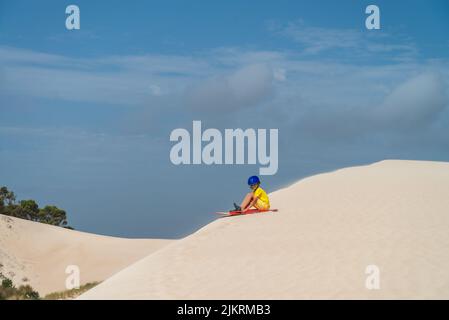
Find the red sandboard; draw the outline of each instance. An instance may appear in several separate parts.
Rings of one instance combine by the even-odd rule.
[[[241,215],[252,214],[268,212],[276,212],[279,210],[277,209],[262,210],[256,209],[251,209],[245,212],[239,211],[218,212],[215,213],[218,214],[222,216],[234,216]]]

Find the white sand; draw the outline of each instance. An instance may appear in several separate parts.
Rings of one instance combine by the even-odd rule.
[[[68,276],[65,272],[68,265],[77,265],[80,270],[80,280],[82,284],[94,281],[101,281],[109,277],[118,271],[166,245],[172,241],[155,239],[126,239],[95,235],[10,217],[0,215],[0,272],[12,279],[15,285],[29,284],[43,296],[51,292],[66,290],[65,282]]]
[[[389,298],[449,298],[449,163],[413,161],[383,161],[372,165],[349,168],[308,178],[271,194],[272,206],[279,208],[279,212],[219,219],[186,238],[174,242],[123,270],[79,298],[86,299],[238,299],[359,298],[366,299]],[[372,263],[380,268],[380,290],[367,290],[365,268]]]

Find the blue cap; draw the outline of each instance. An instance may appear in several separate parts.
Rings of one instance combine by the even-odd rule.
[[[259,176],[251,176],[248,180],[248,185],[252,185],[260,183],[260,181],[258,177]]]

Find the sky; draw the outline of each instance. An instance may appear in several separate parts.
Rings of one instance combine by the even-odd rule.
[[[67,210],[69,224],[79,230],[109,235],[136,238],[177,238],[185,236],[213,220],[213,212],[229,209],[247,193],[246,177],[258,173],[259,165],[173,165],[170,160],[170,132],[178,127],[192,131],[192,120],[201,120],[204,128],[274,128],[279,130],[279,169],[275,175],[260,177],[266,191],[277,190],[307,176],[349,166],[366,164],[385,159],[405,159],[449,161],[449,2],[445,0],[423,1],[166,1],[0,1],[0,184],[14,191],[19,199],[35,199],[41,206],[52,204]],[[76,4],[80,10],[80,30],[66,30],[66,6]],[[376,4],[380,10],[380,30],[367,30],[365,7]]]

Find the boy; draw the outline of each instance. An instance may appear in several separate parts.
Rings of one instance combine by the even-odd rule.
[[[251,176],[248,180],[248,184],[252,191],[246,195],[240,206],[234,203],[235,210],[245,212],[252,208],[252,207],[261,210],[270,210],[270,204],[268,196],[264,190],[260,186],[260,179],[256,176]]]

